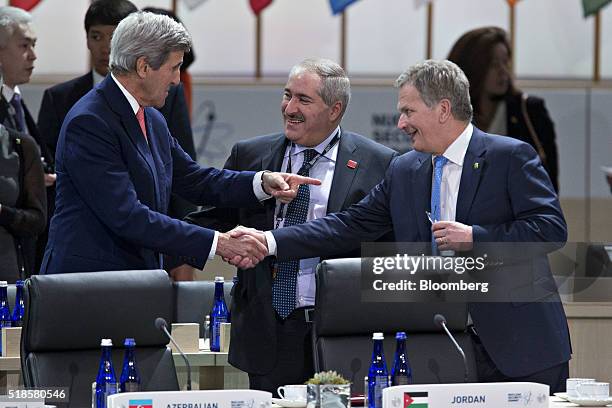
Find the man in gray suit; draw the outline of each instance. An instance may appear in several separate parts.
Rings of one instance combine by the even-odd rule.
[[[396,152],[365,137],[340,129],[340,123],[350,100],[350,82],[343,69],[334,62],[322,59],[308,59],[293,67],[284,90],[281,106],[285,132],[257,137],[236,143],[224,167],[235,170],[259,170],[280,171],[307,174],[322,181],[322,185],[300,189],[295,200],[287,206],[268,200],[260,208],[228,210],[213,209],[192,214],[187,219],[193,223],[226,231],[239,224],[261,230],[267,230],[300,223],[340,211],[361,200],[382,178]],[[232,365],[248,373],[251,388],[274,392],[281,384],[301,384],[313,374],[312,353],[310,335],[315,296],[315,268],[320,258],[304,259],[290,263],[276,263],[268,257],[254,269],[238,271],[239,280],[234,289],[232,309],[232,329],[229,360]]]

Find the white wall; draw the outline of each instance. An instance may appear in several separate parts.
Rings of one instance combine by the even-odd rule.
[[[516,5],[517,27],[516,69],[519,77],[558,77],[591,78],[593,56],[593,18],[583,19],[580,0],[523,0]],[[347,9],[347,67],[352,75],[394,75],[425,56],[426,13],[424,8],[414,9],[414,0],[360,0]],[[255,20],[246,0],[207,0],[197,9],[189,11],[180,0],[177,12],[193,35],[197,59],[190,72],[195,75],[252,75],[255,64]],[[263,70],[266,75],[285,75],[289,67],[304,57],[318,55],[338,60],[340,56],[340,18],[331,15],[328,0],[275,0],[262,14],[263,28]],[[37,50],[39,57],[34,74],[77,74],[85,71],[88,67],[83,18],[90,0],[44,0],[32,11],[39,40]],[[509,11],[505,0],[434,0],[433,57],[440,58],[446,56],[453,42],[466,30],[484,25],[498,25],[507,29],[509,25]],[[602,76],[612,78],[612,5],[602,12]],[[171,7],[171,0],[134,0],[137,6]]]

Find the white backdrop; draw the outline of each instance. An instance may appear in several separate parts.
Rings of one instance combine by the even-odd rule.
[[[582,19],[581,0],[522,0],[517,4],[516,68],[518,77],[568,77],[589,79],[592,71],[593,39],[593,18]],[[347,9],[348,30],[347,67],[352,76],[394,75],[425,56],[425,8],[415,9],[413,0],[359,0]],[[197,60],[190,71],[195,75],[249,76],[253,74],[255,62],[255,20],[246,0],[206,0],[200,7],[191,12],[179,1],[178,13],[193,36]],[[291,66],[304,57],[316,55],[338,60],[340,56],[340,17],[332,17],[328,0],[275,0],[262,14],[263,27],[263,69],[265,75],[285,75]],[[76,74],[84,72],[88,67],[83,18],[90,0],[44,0],[32,11],[39,40],[37,50],[39,57],[34,74]],[[446,56],[453,42],[466,30],[484,25],[498,25],[507,29],[509,24],[509,12],[506,0],[434,0],[433,57],[440,58]],[[612,5],[602,12],[602,76],[612,79]],[[171,7],[171,0],[133,0],[137,6]],[[0,0],[0,4],[7,4],[8,0]]]

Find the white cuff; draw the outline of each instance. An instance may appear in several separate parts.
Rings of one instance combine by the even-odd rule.
[[[215,231],[213,241],[212,243],[210,252],[208,256],[208,260],[212,260],[214,257],[216,253],[217,245],[218,241],[219,233],[218,231]]]
[[[253,179],[253,190],[255,195],[259,201],[263,201],[268,199],[272,197],[272,196],[265,192],[262,185],[263,184],[262,179],[264,171],[260,171],[255,174],[255,175]]]
[[[271,231],[265,231],[264,233],[267,241],[268,251],[268,255],[271,256],[275,256],[277,252],[277,246],[276,241]]]

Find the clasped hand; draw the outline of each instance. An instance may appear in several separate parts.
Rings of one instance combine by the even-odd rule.
[[[252,268],[264,259],[268,254],[268,250],[267,241],[264,233],[255,229],[241,226],[239,226],[226,233],[220,233],[217,245],[216,254],[221,256],[223,260],[239,268],[244,269]]]

